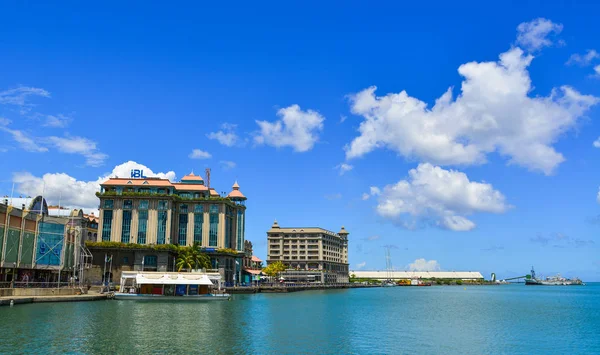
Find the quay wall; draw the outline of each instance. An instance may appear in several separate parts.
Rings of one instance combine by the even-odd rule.
[[[81,290],[77,288],[0,288],[0,297],[9,297],[13,296],[22,297],[29,297],[52,296],[61,296],[74,295]]]

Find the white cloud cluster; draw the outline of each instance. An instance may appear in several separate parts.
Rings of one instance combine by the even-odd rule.
[[[371,185],[369,193],[363,193],[362,198],[362,200],[367,200],[372,196],[377,196],[381,194],[381,190],[378,187],[372,186]]]
[[[86,157],[86,166],[98,167],[103,165],[108,156],[105,154],[98,151],[96,142],[90,140],[82,137],[60,137],[52,136],[47,138],[47,141],[59,150],[59,151],[70,154],[78,154]]]
[[[55,115],[46,115],[45,117],[45,121],[43,125],[47,127],[59,128],[63,128],[67,126],[72,120],[71,118],[62,114],[59,114]]]
[[[595,59],[599,59],[600,55],[597,51],[592,49],[593,50],[589,50],[584,54],[572,54],[566,63],[568,65],[572,65],[574,64],[582,66],[587,66],[591,64]]]
[[[465,217],[477,212],[496,213],[502,213],[510,207],[505,201],[505,197],[490,184],[470,181],[466,174],[457,171],[447,170],[425,163],[409,171],[409,178],[392,185],[385,186],[378,198],[377,213],[381,216],[408,228],[414,227],[420,221],[431,222],[440,227],[455,231],[467,231],[475,228],[475,223]]]
[[[223,123],[221,126],[222,129],[216,132],[211,132],[205,136],[212,140],[217,140],[221,144],[226,146],[231,147],[237,144],[239,140],[239,138],[235,132],[237,125],[227,123]]]
[[[27,112],[32,105],[28,103],[28,99],[32,96],[37,96],[46,98],[50,97],[50,93],[42,88],[28,87],[24,86],[20,86],[16,88],[3,91],[0,91],[0,104],[13,105],[21,107],[21,113]]]
[[[427,261],[426,259],[422,258],[418,259],[417,259],[412,263],[411,263],[406,267],[411,271],[437,271],[441,269],[440,265],[439,264],[436,260],[431,260]]]
[[[189,158],[194,159],[209,159],[213,156],[211,154],[205,151],[198,149],[193,149],[191,153],[189,154]]]
[[[288,146],[293,148],[297,152],[305,152],[313,148],[314,144],[319,140],[319,133],[323,128],[324,117],[317,112],[312,110],[302,111],[299,105],[294,104],[288,107],[278,110],[277,114],[281,119],[274,122],[262,121],[256,121],[260,128],[260,132],[253,138],[256,144],[265,144],[279,148]]]
[[[551,46],[553,43],[549,37],[552,35],[557,35],[563,30],[563,25],[554,23],[551,21],[543,18],[539,18],[532,21],[519,24],[517,28],[517,44],[531,51],[541,50],[541,48]]]
[[[361,269],[365,267],[367,263],[363,261],[364,262],[358,263],[356,265],[356,269]]]
[[[347,159],[360,157],[377,148],[388,148],[408,158],[413,158],[439,165],[467,165],[485,163],[487,153],[497,152],[510,158],[509,162],[549,174],[566,158],[551,146],[561,134],[572,128],[590,107],[598,103],[598,98],[590,95],[583,95],[567,85],[553,89],[549,96],[529,96],[532,86],[527,68],[534,57],[526,54],[518,47],[501,54],[498,62],[472,62],[460,66],[458,71],[465,79],[462,83],[460,95],[453,101],[451,88],[438,99],[432,109],[428,109],[426,103],[408,95],[405,91],[380,97],[375,96],[376,87],[371,87],[351,96],[351,112],[365,117],[359,128],[360,134],[346,148]]]
[[[39,145],[34,138],[33,138],[27,133],[23,131],[9,128],[10,120],[4,119],[0,119],[0,131],[3,131],[11,135],[13,140],[24,150],[30,152],[46,152],[49,150],[47,148]]]
[[[600,148],[600,137],[597,138],[599,139],[597,139],[593,142],[593,146],[597,148]]]
[[[349,164],[345,163],[342,163],[334,167],[339,170],[339,175],[342,175],[347,172],[352,170],[353,168],[353,166]]]
[[[77,179],[64,173],[47,173],[40,177],[34,175],[28,172],[18,172],[13,174],[13,181],[15,184],[15,188],[18,193],[30,196],[44,195],[44,198],[51,204],[58,204],[60,200],[61,205],[70,208],[82,208],[87,213],[92,212],[97,213],[99,200],[94,194],[100,190],[100,183],[111,177],[129,177],[131,169],[139,169],[144,170],[144,175],[150,177],[157,177],[166,178],[172,181],[176,178],[175,172],[171,171],[165,173],[155,173],[146,166],[132,161],[128,161],[115,167],[111,172],[104,175],[96,180],[88,181],[77,180]]]

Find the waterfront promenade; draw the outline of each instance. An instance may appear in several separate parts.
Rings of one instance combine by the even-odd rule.
[[[9,306],[12,300],[14,305],[21,304],[33,303],[56,302],[73,302],[90,301],[105,300],[109,298],[109,294],[105,294],[91,293],[92,294],[70,295],[61,295],[53,296],[55,295],[37,296],[10,296],[0,297],[0,306]]]
[[[370,285],[351,283],[321,284],[304,284],[288,283],[284,284],[274,283],[270,283],[257,286],[229,287],[226,288],[226,292],[232,294],[270,293],[284,293],[308,290],[320,290],[337,289],[360,288],[368,288],[381,287],[381,285]]]

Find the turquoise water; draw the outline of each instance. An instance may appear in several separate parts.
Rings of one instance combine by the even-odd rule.
[[[234,295],[234,300],[227,302],[199,303],[183,302],[178,303],[117,301],[18,305],[12,308],[0,306],[0,353],[56,354],[60,353],[113,354],[179,353],[184,354],[420,354],[600,354],[600,284],[590,284],[583,287],[538,287],[519,285],[467,287],[451,286],[382,288],[300,292],[287,294]]]

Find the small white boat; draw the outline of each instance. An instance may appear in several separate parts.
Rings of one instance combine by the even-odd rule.
[[[123,271],[121,277],[119,292],[114,293],[114,298],[118,300],[150,300],[173,301],[214,301],[231,300],[230,295],[221,290],[221,276],[217,273],[200,273],[196,272],[190,273],[162,272],[139,272]]]

